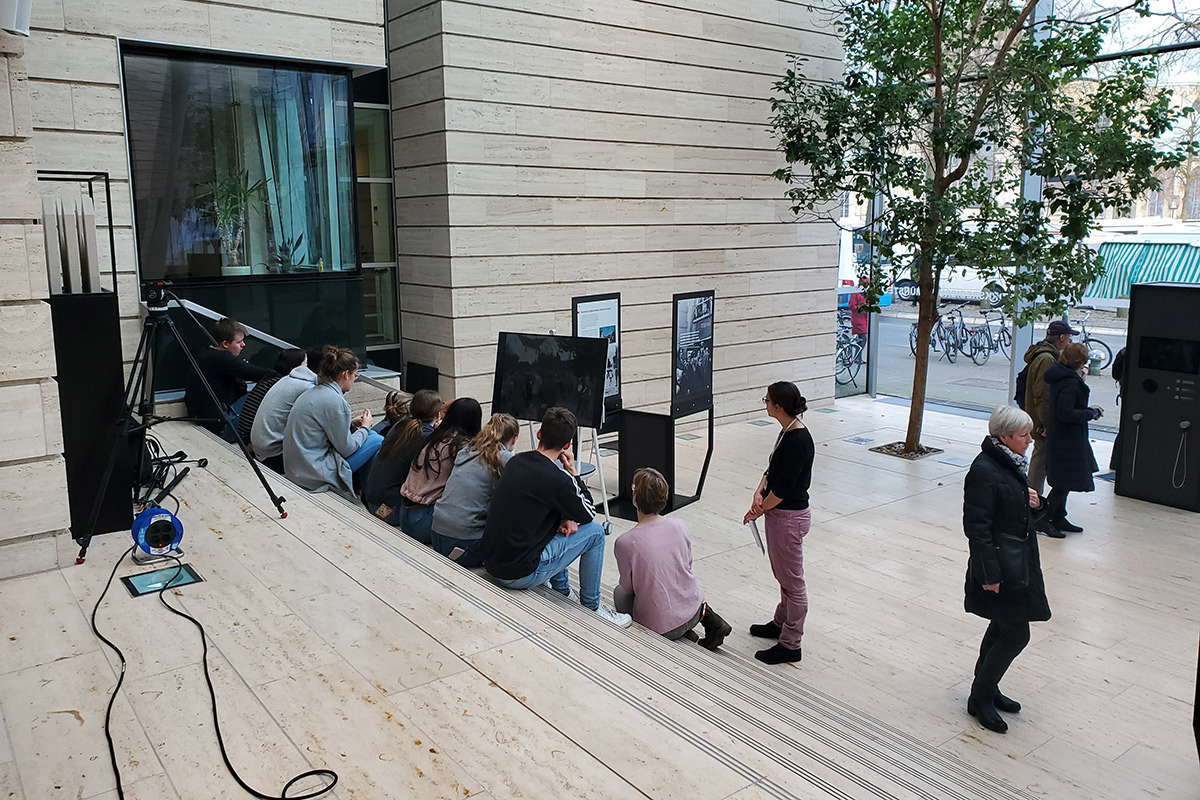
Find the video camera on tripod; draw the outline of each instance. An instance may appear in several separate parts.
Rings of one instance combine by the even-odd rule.
[[[167,331],[184,354],[207,394],[233,431],[236,442],[282,518],[288,517],[282,505],[286,501],[271,489],[257,461],[238,432],[233,411],[220,401],[168,313],[169,304],[174,301],[204,333],[211,344],[216,344],[208,330],[170,289],[171,282],[163,280],[143,280],[140,285],[141,297],[147,309],[141,335],[125,387],[123,407],[113,427],[118,444],[125,442],[136,448],[136,466],[133,471],[131,493],[133,503],[148,508],[159,505],[189,473],[191,467],[175,470],[177,465],[188,461],[187,454],[181,451],[169,456],[159,452],[151,454],[146,434],[155,424],[175,420],[195,421],[190,417],[171,417],[156,415],[153,373],[157,358],[161,329]],[[95,532],[103,495],[113,477],[119,448],[112,447],[88,524],[82,535],[75,537],[81,547],[75,563],[82,564]],[[195,462],[202,468],[207,466],[207,460],[201,458]]]

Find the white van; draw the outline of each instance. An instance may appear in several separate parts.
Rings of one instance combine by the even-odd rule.
[[[944,301],[981,301],[997,307],[1002,299],[1004,288],[998,283],[986,281],[972,269],[959,267],[953,270],[947,268],[943,272],[938,295]],[[842,227],[840,238],[839,283],[844,286],[857,284],[857,264],[864,258],[865,244],[855,231]],[[898,278],[894,282],[892,293],[897,301],[916,301],[918,293],[918,282],[908,277]]]

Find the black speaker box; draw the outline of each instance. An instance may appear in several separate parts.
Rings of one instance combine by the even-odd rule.
[[[113,293],[57,294],[50,298],[55,349],[72,533],[77,537],[84,535],[98,496],[100,505],[95,534],[129,530],[132,520],[133,473],[134,454],[141,445],[121,438],[121,418],[124,402],[124,383],[117,297]],[[108,486],[101,488],[103,473],[115,448],[116,458]]]

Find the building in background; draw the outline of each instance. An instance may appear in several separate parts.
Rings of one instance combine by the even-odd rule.
[[[832,224],[795,224],[771,172],[781,163],[768,127],[770,87],[797,52],[832,78],[841,71],[839,41],[814,8],[780,0],[751,0],[734,10],[718,2],[533,2],[246,0],[36,0],[29,39],[8,36],[7,115],[0,114],[0,164],[6,183],[3,321],[30,334],[5,360],[6,378],[25,387],[5,405],[23,410],[0,421],[5,443],[36,427],[41,439],[0,452],[0,471],[18,463],[4,492],[52,485],[24,460],[61,467],[51,334],[44,319],[39,194],[65,190],[36,183],[36,170],[107,173],[113,200],[96,205],[100,241],[113,234],[124,356],[129,361],[140,330],[138,279],[168,278],[185,297],[299,345],[342,342],[390,369],[412,362],[436,368],[443,395],[490,398],[497,332],[569,330],[572,296],[621,291],[625,407],[664,410],[669,403],[671,295],[705,288],[716,291],[714,396],[717,416],[729,419],[760,412],[762,387],[777,379],[795,380],[813,404],[831,400],[837,230]],[[7,537],[30,541],[66,526],[47,506]]]

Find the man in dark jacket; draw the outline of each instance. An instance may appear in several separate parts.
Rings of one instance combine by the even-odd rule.
[[[270,370],[250,364],[240,357],[247,333],[245,326],[233,319],[223,318],[214,324],[213,337],[217,344],[205,349],[195,357],[201,372],[192,372],[187,379],[185,401],[190,415],[201,425],[231,441],[236,441],[235,432],[242,403],[247,394],[247,382],[255,382],[272,374]],[[225,424],[223,406],[232,410],[234,429]],[[208,382],[217,403],[204,386],[204,381]]]
[[[1071,342],[1071,337],[1079,333],[1062,320],[1051,321],[1047,329],[1045,339],[1032,345],[1025,353],[1024,360],[1028,367],[1024,408],[1033,421],[1033,452],[1029,459],[1028,478],[1029,484],[1039,495],[1043,493],[1046,474],[1046,457],[1047,453],[1045,427],[1050,410],[1050,388],[1044,379],[1046,371],[1057,362],[1062,349]]]

